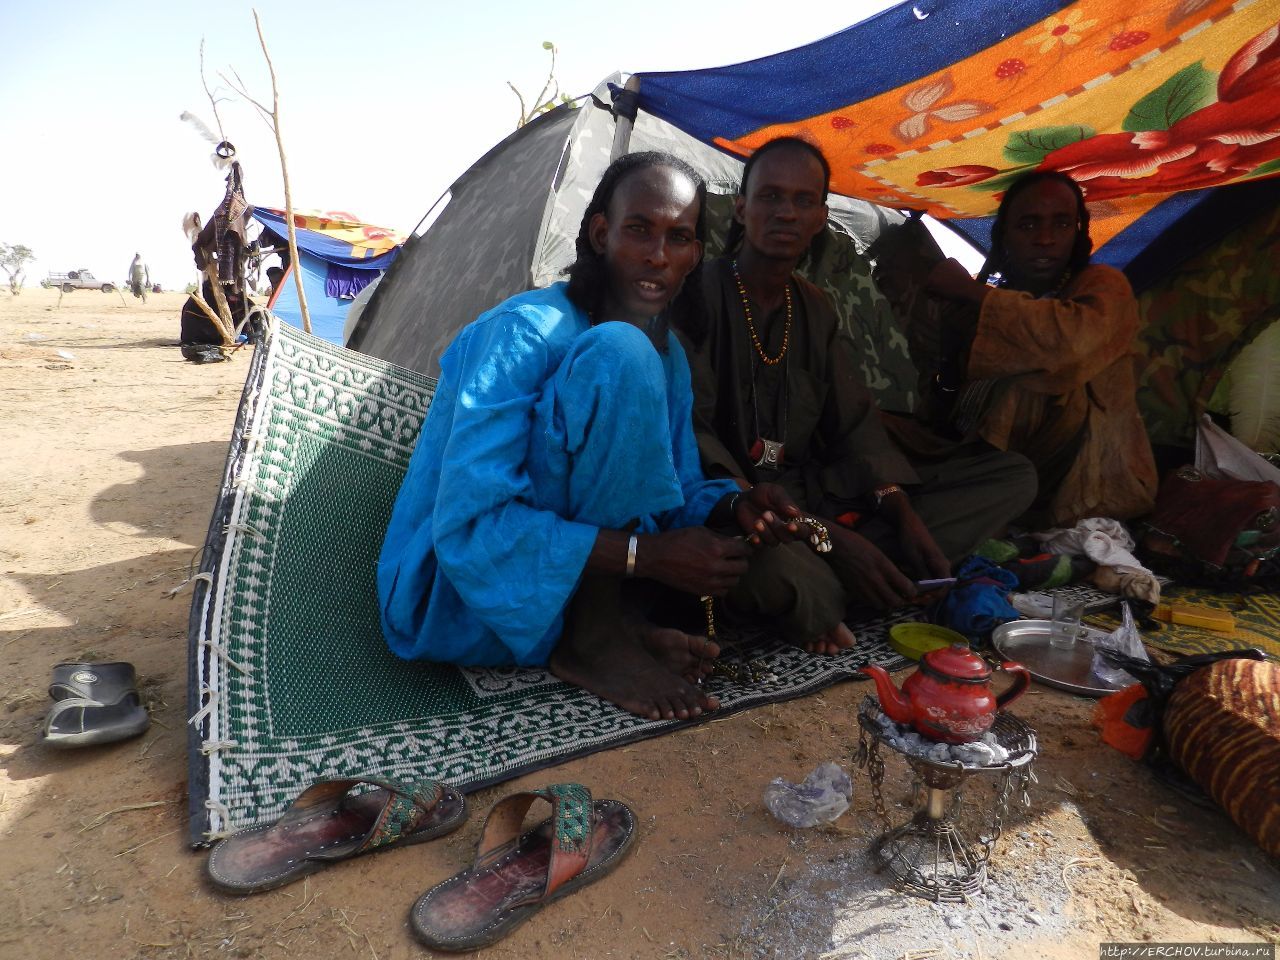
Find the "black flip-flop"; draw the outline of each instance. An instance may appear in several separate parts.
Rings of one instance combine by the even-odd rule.
[[[599,879],[617,866],[635,839],[635,816],[628,806],[616,800],[592,800],[590,790],[579,784],[557,784],[538,790],[513,794],[495,804],[486,820],[474,865],[430,889],[416,901],[409,916],[416,937],[431,949],[454,952],[474,950],[503,938],[549,903]],[[522,835],[519,831],[530,805],[539,798],[552,805],[552,817]]]
[[[371,776],[355,778],[320,780],[307,787],[277,821],[245,829],[217,843],[206,864],[211,883],[224,892],[241,895],[270,890],[295,881],[332,863],[383,849],[428,841],[455,830],[467,817],[466,797],[451,786],[428,779],[411,784]],[[352,789],[365,784],[378,788],[354,795]]]
[[[139,735],[149,727],[150,719],[136,689],[136,674],[132,664],[125,662],[94,663],[70,662],[54,666],[49,695],[55,701],[45,720],[40,740],[50,747],[61,749],[111,743]]]

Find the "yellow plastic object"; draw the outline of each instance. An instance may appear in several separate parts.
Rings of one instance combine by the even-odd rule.
[[[890,630],[890,644],[895,651],[904,656],[918,661],[926,652],[956,644],[969,645],[968,638],[948,628],[937,625],[919,622],[908,622],[894,625]]]
[[[1231,613],[1201,605],[1178,602],[1158,604],[1152,615],[1155,619],[1176,624],[1198,627],[1226,633],[1234,633],[1235,621]]]

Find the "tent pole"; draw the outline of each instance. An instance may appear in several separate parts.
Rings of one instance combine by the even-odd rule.
[[[615,95],[613,109],[615,120],[615,128],[610,157],[610,162],[627,153],[637,110],[638,95],[640,88],[640,78],[633,74],[627,81],[622,92]]]

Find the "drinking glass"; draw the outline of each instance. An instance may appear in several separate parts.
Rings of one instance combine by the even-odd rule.
[[[1050,639],[1050,646],[1064,650],[1073,648],[1078,639],[1084,604],[1082,600],[1076,599],[1060,594],[1054,594]]]

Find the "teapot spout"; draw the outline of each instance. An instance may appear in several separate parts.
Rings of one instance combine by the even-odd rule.
[[[909,725],[912,721],[913,713],[910,702],[894,685],[885,668],[873,665],[861,667],[860,672],[870,677],[874,680],[881,707],[884,713],[897,723]]]

